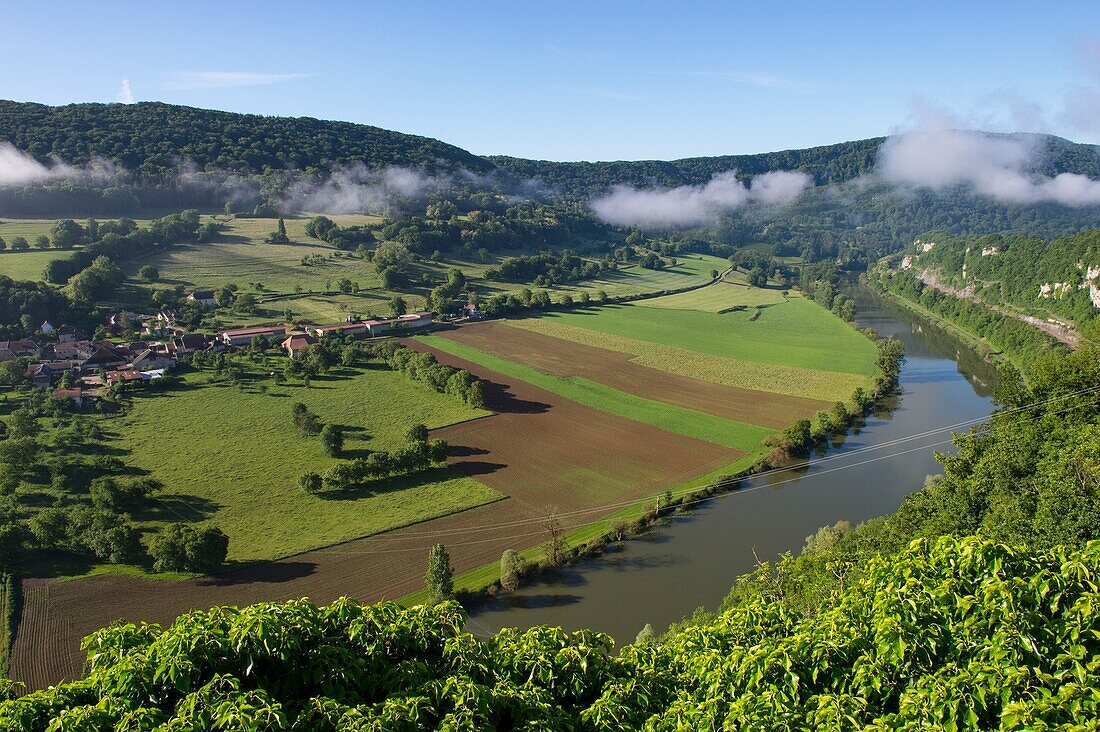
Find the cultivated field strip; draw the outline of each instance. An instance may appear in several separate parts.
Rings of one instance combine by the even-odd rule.
[[[865,376],[774,364],[765,364],[692,351],[686,349],[588,329],[544,318],[509,319],[507,325],[594,347],[621,352],[628,355],[631,363],[688,378],[707,381],[724,386],[818,401],[832,402],[847,399],[857,387],[868,387],[869,379]]]
[[[826,402],[738,388],[687,377],[637,364],[628,353],[600,348],[533,331],[517,328],[496,321],[470,325],[444,332],[440,336],[531,367],[556,377],[581,377],[639,397],[670,404],[723,418],[774,429],[782,429],[800,418],[809,417],[832,404]],[[706,368],[703,362],[712,357],[700,354],[697,358],[700,369]]]
[[[439,361],[470,370],[487,381],[488,406],[499,414],[432,432],[455,446],[454,467],[509,495],[508,499],[409,527],[209,578],[176,583],[122,575],[101,575],[71,582],[42,582],[25,604],[12,661],[12,676],[36,689],[77,675],[84,660],[78,648],[82,637],[118,619],[165,623],[189,609],[304,597],[325,603],[345,594],[368,602],[403,596],[422,588],[426,556],[439,535],[446,542],[457,574],[497,561],[505,548],[528,549],[546,540],[539,523],[551,507],[571,511],[650,497],[660,490],[721,469],[744,453],[671,433],[591,409],[437,351]],[[565,524],[567,528],[597,520],[602,514],[595,513]],[[51,609],[64,608],[68,624],[55,623]]]

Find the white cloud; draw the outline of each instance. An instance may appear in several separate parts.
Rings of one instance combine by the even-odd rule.
[[[21,185],[40,182],[51,178],[62,177],[70,170],[59,166],[50,167],[43,164],[6,142],[1,142],[0,147],[0,185]]]
[[[777,205],[793,202],[812,182],[810,175],[796,171],[775,171],[756,176],[748,187],[737,179],[735,170],[715,174],[705,185],[682,186],[670,189],[642,189],[621,185],[613,187],[610,193],[591,202],[592,209],[602,220],[613,225],[651,227],[681,227],[713,223],[723,213],[752,204]]]
[[[117,101],[123,104],[130,104],[134,103],[134,98],[128,78],[123,78],[117,96]]]
[[[169,79],[165,84],[166,88],[177,90],[195,90],[270,85],[315,76],[311,73],[265,73],[245,71],[177,71],[169,74]]]
[[[926,114],[914,131],[890,136],[880,149],[876,166],[876,174],[885,181],[937,190],[958,187],[968,188],[979,194],[1004,202],[1022,204],[1054,202],[1070,205],[1100,205],[1100,182],[1079,174],[1065,173],[1052,177],[1031,174],[1029,170],[1038,152],[1033,139],[1021,136],[993,136],[986,133],[952,128],[953,122],[941,114]]]

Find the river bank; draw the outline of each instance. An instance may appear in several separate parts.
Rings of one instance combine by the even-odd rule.
[[[906,346],[907,360],[901,371],[899,392],[881,403],[846,435],[819,447],[808,465],[746,478],[737,491],[720,494],[684,513],[674,513],[661,519],[651,532],[608,546],[600,558],[583,560],[510,593],[502,593],[471,608],[471,628],[488,634],[504,627],[549,624],[570,628],[593,627],[628,643],[646,622],[661,630],[701,606],[716,608],[736,578],[753,567],[757,558],[769,559],[784,551],[798,551],[807,536],[821,526],[841,520],[860,521],[894,511],[904,497],[922,486],[926,475],[940,472],[932,451],[949,447],[950,426],[989,415],[996,372],[963,344],[884,301],[864,286],[849,290],[857,302],[857,323],[882,335],[899,337]]]

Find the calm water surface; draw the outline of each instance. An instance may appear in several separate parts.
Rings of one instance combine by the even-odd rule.
[[[858,324],[903,340],[908,357],[900,378],[900,393],[844,438],[817,453],[808,468],[787,471],[745,482],[742,490],[717,497],[687,514],[670,519],[645,536],[614,545],[606,555],[565,568],[557,577],[534,583],[474,609],[467,629],[488,634],[503,628],[550,624],[570,629],[591,628],[611,634],[618,642],[630,642],[647,622],[659,631],[701,606],[716,609],[737,576],[752,569],[756,556],[768,560],[787,550],[797,551],[817,528],[843,519],[856,522],[895,511],[904,496],[921,488],[927,475],[940,472],[932,451],[950,449],[948,431],[894,445],[890,442],[990,414],[994,371],[958,341],[882,301],[865,288],[852,288],[849,293],[856,299]],[[858,454],[854,451],[877,445],[881,448]]]

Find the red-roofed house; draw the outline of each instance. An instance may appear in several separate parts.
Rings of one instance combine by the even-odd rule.
[[[432,325],[432,313],[425,311],[410,313],[393,318],[376,319],[365,321],[369,334],[373,337],[392,332],[401,331],[419,330]]]
[[[259,335],[269,339],[276,338],[283,338],[287,332],[287,328],[281,324],[273,326],[259,326],[222,331],[218,337],[225,345],[237,347],[249,345],[251,341],[255,336]]]
[[[54,399],[61,400],[70,400],[75,406],[79,407],[83,405],[84,401],[84,396],[81,387],[77,386],[78,387],[64,388],[57,389],[54,393]]]
[[[281,345],[287,352],[291,358],[295,358],[298,352],[307,347],[318,342],[315,338],[307,334],[295,333],[286,338]]]
[[[349,335],[363,335],[368,332],[368,328],[367,324],[363,322],[357,323],[345,323],[330,325],[316,326],[312,326],[307,329],[318,338],[333,336],[341,337]]]

